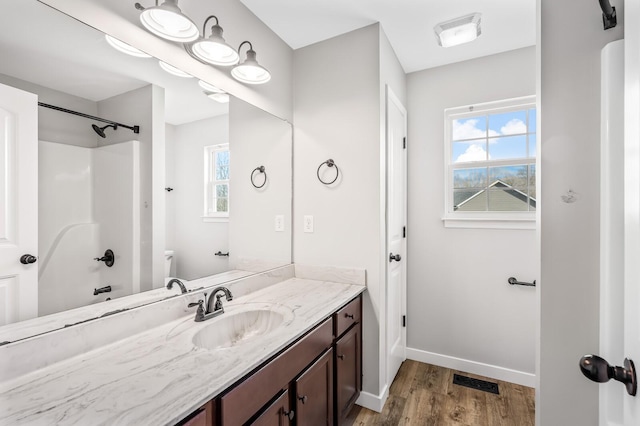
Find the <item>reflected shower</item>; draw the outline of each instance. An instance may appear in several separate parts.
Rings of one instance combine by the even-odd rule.
[[[104,130],[110,127],[112,127],[116,131],[118,126],[115,124],[111,124],[101,127],[99,127],[95,124],[93,124],[92,127],[93,129],[100,137],[105,138],[106,138],[106,134],[105,134]]]
[[[135,134],[139,134],[140,129],[138,125],[130,126],[124,124],[94,116],[75,111],[49,104],[38,102],[38,106],[47,108],[62,112],[68,113],[104,123],[108,124],[102,128],[95,124],[91,124],[93,129],[100,137],[105,138],[106,136],[104,130],[107,128],[112,127],[115,131],[119,127],[123,127],[132,130]]]

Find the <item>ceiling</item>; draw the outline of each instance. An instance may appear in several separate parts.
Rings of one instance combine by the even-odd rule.
[[[119,52],[109,46],[101,32],[34,0],[10,0],[10,6],[0,16],[0,59],[0,73],[96,102],[151,84],[165,88],[165,120],[171,124],[178,125],[227,113],[229,104],[221,104],[206,97],[194,78],[187,79],[170,75],[160,68],[155,58],[135,58]],[[46,37],[39,29],[47,28]]]
[[[536,45],[536,0],[318,0],[240,0],[259,18],[292,48],[296,49],[340,35],[379,21],[402,65],[407,73],[529,46]],[[474,42],[445,49],[438,45],[433,32],[433,27],[442,22],[475,12],[482,13],[482,35]]]

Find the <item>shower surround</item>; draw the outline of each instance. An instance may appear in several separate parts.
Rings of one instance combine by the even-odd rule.
[[[45,315],[139,292],[140,272],[140,172],[139,141],[132,141],[94,148],[89,148],[50,142],[39,141],[39,213],[38,234],[40,250],[39,273],[39,316]],[[115,264],[111,268],[93,259],[102,256],[107,248],[115,252]],[[94,289],[111,285],[112,292],[94,296]]]

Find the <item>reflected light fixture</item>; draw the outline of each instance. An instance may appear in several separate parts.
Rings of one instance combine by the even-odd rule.
[[[223,30],[218,23],[218,18],[212,14],[205,21],[203,26],[202,37],[196,41],[191,45],[191,49],[194,55],[199,59],[209,64],[221,66],[231,66],[239,63],[239,55],[225,40],[222,35]],[[211,28],[211,35],[205,39],[207,22],[211,19],[215,19],[215,24]]]
[[[246,53],[246,57],[245,61],[237,65],[232,69],[231,73],[234,78],[242,83],[253,84],[263,84],[268,82],[271,78],[269,71],[260,65],[258,63],[256,59],[256,52],[253,50],[252,45],[249,41],[244,41],[239,45],[238,52],[239,52],[244,44],[249,44],[249,49]]]
[[[189,74],[165,62],[159,60],[159,64],[162,69],[171,74],[175,76],[186,78],[191,78],[193,77]]]
[[[136,9],[141,10],[140,19],[141,23],[147,30],[156,35],[167,40],[185,43],[195,41],[200,35],[198,28],[192,20],[182,13],[181,9],[178,6],[178,0],[165,0],[160,6],[156,0],[156,6],[145,8],[139,3],[135,3]]]
[[[211,93],[206,92],[204,93],[208,96],[207,97],[220,103],[228,103],[229,101],[229,96],[228,94],[223,92],[221,93],[217,92]]]
[[[199,80],[198,85],[203,89],[208,92],[215,93],[225,93],[225,91],[209,83],[202,80]]]
[[[106,40],[110,46],[119,51],[123,53],[127,54],[131,56],[143,58],[150,58],[151,56],[130,45],[115,38],[105,33]]]
[[[476,39],[481,33],[481,13],[473,13],[461,17],[440,23],[435,26],[434,29],[439,45],[446,48],[470,42]]]

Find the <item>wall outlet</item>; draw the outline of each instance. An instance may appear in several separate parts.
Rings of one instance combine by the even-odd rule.
[[[312,215],[306,215],[305,214],[304,219],[303,229],[305,233],[313,233],[314,231],[314,220]]]
[[[284,215],[276,215],[275,218],[275,231],[278,232],[284,232]]]

